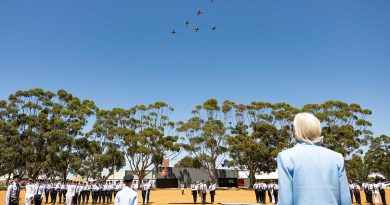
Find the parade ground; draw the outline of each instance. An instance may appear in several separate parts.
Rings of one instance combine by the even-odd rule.
[[[152,189],[150,199],[151,197],[150,204],[153,205],[178,204],[188,204],[192,203],[192,196],[189,189],[186,189],[184,195],[181,195],[181,190],[177,189],[158,189],[153,191]],[[238,204],[255,204],[255,197],[254,192],[250,190],[238,189],[230,189],[228,190],[217,190],[216,195],[216,204],[222,203],[233,204],[237,203]],[[5,204],[5,199],[6,191],[0,191],[0,204]],[[21,201],[20,205],[24,204],[24,189],[21,192],[21,198],[20,196]],[[386,191],[386,199],[390,201],[390,191],[388,188]],[[362,190],[361,195],[363,204],[365,204],[365,196]],[[139,204],[142,204],[142,199],[141,194],[139,191]],[[207,195],[207,201],[210,201],[209,195]],[[269,201],[267,195],[267,202]],[[198,202],[201,201],[199,197]],[[90,203],[92,201],[90,198]],[[354,204],[356,204],[354,199]]]

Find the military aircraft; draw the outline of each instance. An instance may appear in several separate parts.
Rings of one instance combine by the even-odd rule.
[[[176,35],[177,32],[174,30],[172,30],[171,34],[174,35]]]
[[[198,28],[197,26],[194,30],[195,32],[199,32],[200,30],[199,26]]]
[[[213,32],[214,31],[217,29],[215,25],[211,28]]]
[[[187,20],[185,22],[186,27],[187,26],[191,23]]]
[[[199,16],[203,14],[203,12],[199,9],[196,13],[197,16]]]

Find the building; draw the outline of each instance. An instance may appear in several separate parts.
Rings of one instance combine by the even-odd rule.
[[[275,172],[267,173],[262,172],[260,173],[255,174],[255,179],[263,180],[267,182],[267,181],[274,180],[278,180],[278,171],[276,170]],[[238,184],[239,187],[250,187],[249,171],[239,171],[238,174],[239,175]]]
[[[168,167],[165,171],[159,170],[159,173],[156,172],[156,188],[178,188],[180,183],[184,183],[185,187],[190,187],[190,184],[199,181],[203,180],[207,183],[211,183],[211,179],[207,170],[206,169],[186,168]],[[238,170],[233,170],[217,169],[218,177],[218,187],[238,187]]]
[[[117,172],[115,171],[112,175],[107,178],[107,181],[110,181],[115,183],[117,181],[122,181],[124,176],[126,175],[126,171],[122,169]]]
[[[146,176],[145,174],[144,180],[148,180],[150,183],[152,188],[155,188],[156,186],[156,173],[158,173],[154,170],[146,170]],[[129,170],[126,170],[125,173],[125,175],[129,175],[130,174],[134,176],[133,184],[136,186],[138,186],[139,183],[143,183],[139,181],[138,175],[133,172]],[[122,178],[123,180],[123,177]]]

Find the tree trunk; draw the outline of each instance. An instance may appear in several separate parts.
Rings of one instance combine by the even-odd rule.
[[[39,171],[35,170],[34,170],[31,176],[32,179],[37,180],[39,176]]]
[[[251,188],[252,188],[256,180],[255,177],[255,170],[252,168],[251,168],[247,171],[249,171],[250,187]]]
[[[138,181],[138,189],[142,188],[141,187],[141,183],[143,182],[145,175],[145,170],[141,170],[140,172],[139,170]]]
[[[218,181],[218,173],[216,167],[216,165],[215,161],[212,165],[211,176],[210,176],[212,180],[216,183],[217,186],[219,186]]]
[[[63,170],[62,175],[63,182],[66,182],[67,178],[67,170],[65,170],[67,169]]]

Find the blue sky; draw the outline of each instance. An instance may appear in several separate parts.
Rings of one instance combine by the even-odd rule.
[[[185,120],[194,106],[212,97],[222,100],[227,99],[240,103],[248,103],[252,101],[286,102],[298,107],[308,103],[321,103],[331,99],[357,103],[374,111],[370,119],[374,123],[373,130],[376,134],[390,134],[390,80],[390,1],[384,0],[217,0],[212,4],[206,0],[41,0],[37,1],[25,0],[12,1],[0,0],[0,99],[4,99],[17,90],[39,87],[53,91],[64,89],[79,97],[92,99],[99,106],[105,109],[116,107],[128,107],[162,100],[175,107],[174,120]],[[197,9],[205,10],[204,16],[196,17],[195,13]],[[195,26],[200,26],[202,32],[196,33],[191,30]],[[188,29],[183,24],[187,18],[192,22]],[[219,30],[211,32],[209,28],[215,24]],[[179,33],[175,36],[169,35],[172,28]]]

